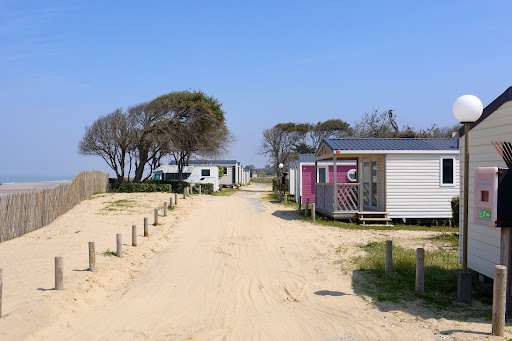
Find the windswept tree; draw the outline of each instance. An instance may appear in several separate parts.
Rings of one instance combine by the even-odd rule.
[[[221,155],[225,153],[233,137],[226,125],[225,116],[222,105],[218,100],[199,91],[182,91],[169,93],[154,100],[161,111],[166,113],[167,119],[159,124],[157,131],[165,150],[174,158],[178,167],[179,179],[182,179],[183,167],[187,165],[191,157],[202,157],[209,158]]]
[[[351,136],[353,132],[350,124],[340,119],[330,119],[323,122],[319,122],[315,125],[311,125],[311,128],[308,133],[308,139],[311,143],[309,144],[314,151],[318,148],[322,140],[326,138],[341,138]]]
[[[89,156],[99,156],[115,171],[119,185],[124,180],[126,163],[130,160],[128,154],[133,147],[134,127],[134,123],[128,116],[123,113],[121,109],[117,110],[96,120],[91,126],[86,127],[86,131],[82,139],[79,144],[78,151],[80,155]]]

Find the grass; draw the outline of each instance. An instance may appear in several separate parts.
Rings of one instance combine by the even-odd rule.
[[[110,211],[121,211],[127,208],[133,207],[136,203],[132,200],[124,199],[119,199],[121,200],[103,202],[108,205],[107,206],[103,208],[103,210]]]
[[[113,256],[117,257],[117,256],[116,252],[112,251],[108,249],[106,251],[101,254],[104,256],[109,256],[109,257]]]
[[[272,182],[272,178],[263,178],[253,177],[252,179],[251,177],[251,182],[257,183],[270,184],[271,186]]]
[[[421,231],[427,231],[444,232],[449,234],[459,230],[448,226],[437,225],[429,226],[405,224],[395,224],[393,227],[389,226],[363,226],[357,223],[340,221],[327,217],[321,215],[317,213],[315,221],[311,220],[310,216],[304,218],[304,208],[298,211],[298,203],[296,203],[293,196],[288,196],[287,201],[280,202],[271,191],[264,198],[272,203],[282,205],[297,210],[296,219],[309,222],[318,225],[336,227],[344,229],[369,230],[384,230],[389,231],[398,230]],[[306,205],[302,205],[303,208]]]
[[[376,302],[388,301],[399,304],[413,302],[418,304],[427,310],[435,312],[443,312],[443,316],[450,317],[478,317],[491,318],[488,310],[465,305],[456,302],[457,292],[457,272],[461,270],[458,260],[458,252],[450,251],[425,251],[424,293],[415,293],[415,275],[416,251],[412,249],[405,249],[398,246],[393,246],[393,272],[390,276],[385,274],[385,242],[372,242],[360,247],[365,251],[365,255],[353,259],[361,276],[354,276],[354,287],[357,292],[370,296]],[[478,280],[478,276],[473,274],[473,300],[486,304],[492,304],[492,292],[482,286]],[[442,237],[450,241],[453,237]]]
[[[222,189],[216,192],[214,192],[210,195],[215,196],[228,196],[232,195],[237,192],[239,191],[239,189],[233,188],[222,188]]]

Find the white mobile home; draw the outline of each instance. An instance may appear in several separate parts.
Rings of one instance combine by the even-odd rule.
[[[478,219],[474,219],[474,175],[476,167],[507,167],[505,162],[492,143],[512,142],[512,86],[508,89],[485,108],[480,118],[470,128],[469,182],[468,203],[469,208],[468,227],[468,267],[492,279],[495,265],[500,264],[500,228],[485,226],[478,222]],[[466,194],[461,191],[460,202],[460,235],[462,235],[463,217],[463,198]],[[460,155],[464,156],[464,127],[459,131],[461,148]],[[462,238],[460,238],[460,251],[462,256]],[[461,157],[461,170],[464,166],[463,157]],[[461,176],[460,183],[463,189],[463,176]]]
[[[215,166],[184,166],[182,173],[182,181],[188,182],[192,185],[210,183],[214,185],[214,191],[219,191],[219,169]],[[156,168],[153,172],[152,180],[179,180],[178,165],[166,165]]]
[[[189,166],[216,166],[224,168],[224,174],[219,180],[219,186],[235,186],[241,184],[240,170],[241,168],[240,163],[235,160],[189,160]],[[170,165],[176,165],[175,161],[171,161]]]
[[[324,139],[315,155],[315,195],[316,209],[325,215],[342,219],[359,217],[362,222],[364,215],[370,212],[386,221],[390,218],[451,218],[451,198],[459,194],[459,142],[457,138],[346,138],[342,139]],[[332,182],[319,178],[318,169],[321,161],[329,161],[334,164],[333,170],[338,170],[337,164],[341,160],[351,160],[356,163],[356,182],[340,183],[338,174],[334,173]]]

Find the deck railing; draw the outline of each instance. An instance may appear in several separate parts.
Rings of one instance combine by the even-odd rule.
[[[315,186],[315,202],[317,208],[330,212],[344,212],[359,211],[359,203],[360,183],[336,183],[337,195],[337,199],[335,203],[334,198],[334,185],[331,183],[317,183]]]

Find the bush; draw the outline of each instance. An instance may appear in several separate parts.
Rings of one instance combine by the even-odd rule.
[[[148,192],[173,192],[173,188],[171,184],[142,183],[125,182],[120,185],[115,192],[125,193]]]
[[[117,189],[118,185],[118,179],[116,178],[110,178],[108,179],[109,185],[109,191],[111,191],[115,189]]]
[[[451,201],[452,215],[452,225],[454,226],[458,226],[459,224],[459,200],[460,200],[459,196],[454,196]]]
[[[202,194],[212,194],[214,191],[214,185],[210,183],[202,183],[201,186],[201,190]],[[196,184],[195,187],[198,188],[199,188],[199,184]]]
[[[185,181],[165,180],[153,180],[149,179],[145,181],[144,182],[144,183],[149,184],[154,184],[159,185],[164,184],[171,185],[172,187],[173,192],[178,193],[183,193],[184,188],[190,186],[190,183]]]
[[[272,185],[273,191],[277,190],[281,190],[281,178],[279,177],[276,177],[272,178]],[[285,180],[286,182],[285,187],[288,192],[290,187],[289,179],[287,176]]]

